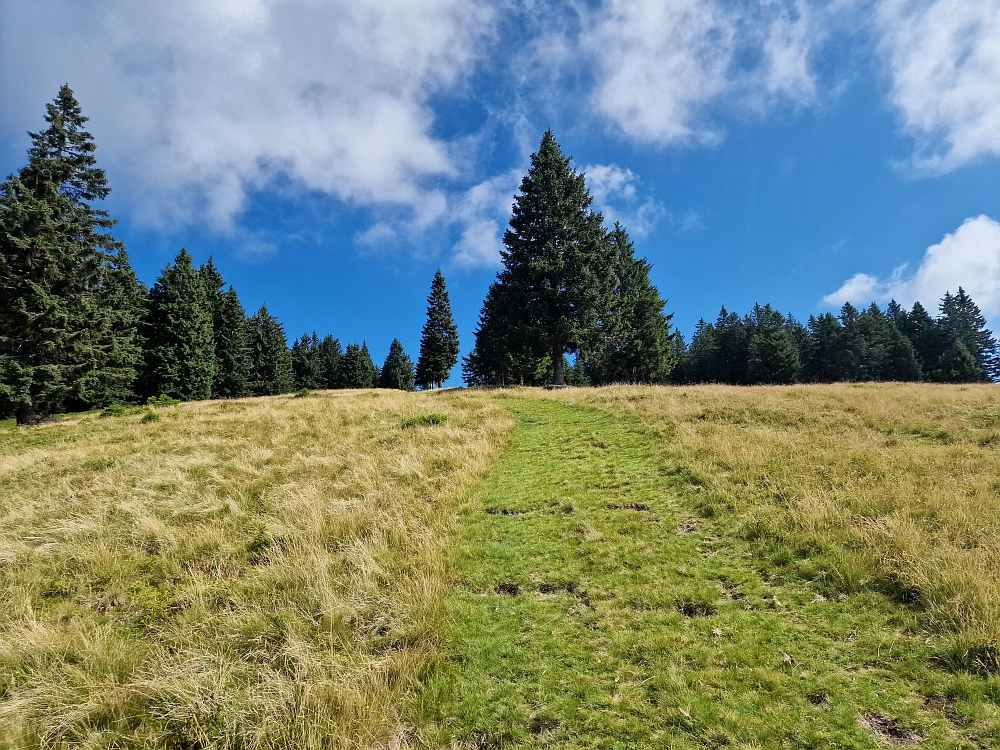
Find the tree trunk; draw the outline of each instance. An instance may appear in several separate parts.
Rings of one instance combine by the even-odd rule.
[[[34,404],[30,401],[26,401],[18,404],[15,408],[15,414],[16,424],[19,426],[31,425],[36,424],[42,420],[35,410]]]
[[[553,366],[554,366],[553,379],[553,384],[558,386],[565,385],[564,370],[564,360],[563,353],[561,348],[557,348],[554,353]]]

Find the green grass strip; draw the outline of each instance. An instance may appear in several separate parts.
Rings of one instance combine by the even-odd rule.
[[[997,679],[945,672],[932,663],[919,613],[876,592],[824,597],[818,584],[785,574],[778,564],[760,558],[738,533],[742,519],[721,514],[706,518],[695,478],[670,458],[669,442],[628,421],[543,400],[516,399],[509,402],[521,422],[510,450],[492,476],[466,499],[455,563],[458,581],[449,603],[450,626],[443,659],[426,680],[412,716],[418,744],[428,747],[510,748],[521,747],[578,748],[873,748],[896,744],[927,747],[1000,747]]]

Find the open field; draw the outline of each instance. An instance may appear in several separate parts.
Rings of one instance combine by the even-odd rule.
[[[34,429],[0,428],[0,747],[336,748],[377,746],[399,735],[403,698],[437,649],[445,582],[443,541],[455,492],[483,473],[505,441],[512,420],[489,401],[378,392],[332,392],[299,399],[288,397],[184,404],[155,410],[161,420],[144,422],[142,413],[103,418],[91,413]],[[403,422],[433,412],[447,416],[444,424],[405,427]]]
[[[345,392],[159,407],[160,421],[78,414],[52,426],[22,430],[0,426],[0,574],[0,747],[421,747],[434,748],[579,747],[1000,747],[1000,395],[995,386],[865,385],[776,387],[617,387],[558,391]],[[443,423],[404,424],[432,412],[448,416]]]

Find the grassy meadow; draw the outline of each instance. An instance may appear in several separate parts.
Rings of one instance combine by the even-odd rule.
[[[1000,395],[995,386],[842,385],[780,387],[638,387],[448,391],[435,394],[356,391],[180,405],[113,416],[70,415],[49,426],[25,429],[0,424],[0,747],[341,748],[755,748],[1000,747]]]
[[[491,402],[379,391],[193,403],[155,409],[156,421],[136,412],[119,416],[75,415],[40,428],[0,427],[0,747],[336,748],[388,746],[400,733],[404,698],[438,648],[445,583],[445,546],[452,497],[487,469],[507,439],[512,419]],[[439,413],[447,420],[420,418]]]

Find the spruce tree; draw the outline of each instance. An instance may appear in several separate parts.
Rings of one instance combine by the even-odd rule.
[[[95,403],[117,396],[127,397],[136,361],[135,302],[137,288],[123,246],[108,232],[115,224],[106,211],[93,208],[91,203],[106,198],[110,192],[104,171],[96,166],[94,138],[83,128],[87,120],[69,87],[64,85],[46,111],[47,129],[30,135],[32,142],[26,165],[0,185],[0,355],[0,411],[14,412],[19,424],[33,423],[60,409],[66,402]]]
[[[540,354],[531,344],[531,337],[519,312],[523,307],[515,295],[517,290],[496,280],[489,288],[481,310],[475,334],[475,347],[463,360],[463,379],[467,385],[539,385],[549,376],[551,360],[547,355]]]
[[[247,395],[249,362],[246,337],[247,333],[246,314],[233,287],[223,292],[225,283],[210,256],[207,262],[198,269],[204,281],[213,322],[213,341],[215,353],[215,374],[212,387],[212,396],[218,398],[233,398]]]
[[[790,384],[798,381],[801,369],[801,352],[793,327],[798,324],[794,319],[790,320],[767,304],[762,307],[757,304],[746,318],[745,326],[749,334],[747,369],[748,382],[756,384]]]
[[[968,349],[962,339],[955,339],[939,358],[936,369],[937,378],[940,382],[953,383],[981,382],[983,378],[983,372],[982,367],[975,357]]]
[[[751,382],[749,372],[751,325],[749,317],[742,318],[735,312],[729,313],[723,305],[714,325],[714,333],[715,357],[710,365],[709,381],[732,384],[744,384]]]
[[[263,305],[258,312],[248,320],[248,344],[250,365],[249,372],[249,386],[253,395],[261,396],[287,393],[294,390],[294,378],[292,368],[292,362],[283,325]]]
[[[584,175],[571,168],[571,159],[563,155],[550,129],[544,134],[538,152],[531,155],[531,166],[516,195],[509,227],[504,235],[501,253],[504,269],[499,276],[500,283],[514,288],[511,297],[521,307],[511,312],[520,320],[519,337],[539,355],[550,357],[553,384],[564,384],[563,355],[593,345],[599,320],[606,314],[613,283],[601,215],[591,210],[592,198],[586,186]]]
[[[920,379],[920,369],[915,350],[912,344],[899,330],[896,326],[879,308],[876,303],[872,303],[866,310],[858,315],[855,324],[858,334],[863,340],[863,355],[860,359],[859,379],[881,381],[914,381]]]
[[[412,391],[415,387],[415,376],[414,367],[411,359],[405,352],[401,343],[398,339],[393,339],[391,346],[380,373],[378,387]]]
[[[250,376],[249,333],[248,323],[245,311],[234,288],[232,286],[224,293],[215,313],[213,330],[216,360],[216,372],[213,384],[213,396],[217,398],[240,398],[250,393],[249,380]]]
[[[341,362],[344,355],[339,340],[328,334],[318,345],[318,356],[322,382],[322,387],[329,389],[342,388],[339,372],[341,368]]]
[[[103,366],[96,371],[96,384],[91,395],[84,403],[90,408],[106,406],[112,403],[127,403],[136,400],[137,381],[143,362],[143,343],[139,329],[144,311],[148,290],[137,277],[123,245],[115,255],[106,260],[100,292],[101,307],[109,314],[108,324],[113,336]]]
[[[444,277],[439,268],[432,281],[431,291],[427,299],[427,318],[422,331],[419,354],[416,370],[416,382],[420,387],[425,389],[443,385],[458,360],[459,346],[457,327],[454,323]]]
[[[817,317],[810,317],[808,324],[808,337],[804,352],[804,363],[803,376],[806,381],[825,383],[839,382],[850,379],[855,363],[848,350],[845,330],[837,317],[829,313],[825,313]]]
[[[690,343],[686,350],[681,357],[677,381],[687,383],[701,383],[716,382],[716,366],[719,350],[716,338],[715,327],[701,318],[697,324]]]
[[[915,302],[910,311],[903,315],[894,315],[894,321],[901,332],[907,337],[914,347],[924,380],[938,380],[937,367],[940,358],[948,344],[946,335],[937,321],[930,316],[920,302]]]
[[[340,363],[340,370],[338,378],[342,388],[355,389],[364,389],[376,387],[378,374],[377,369],[372,360],[366,342],[362,345],[352,343],[347,346],[343,357]]]
[[[326,388],[325,370],[320,351],[320,340],[314,331],[312,334],[304,334],[294,342],[291,351],[291,356],[296,389],[311,389]]]
[[[143,384],[144,396],[164,395],[187,400],[211,398],[216,364],[212,311],[203,275],[193,266],[190,254],[183,248],[172,265],[167,266],[149,292],[146,315],[143,321],[144,338],[146,343]]]
[[[940,303],[939,324],[949,342],[960,341],[975,360],[980,369],[979,381],[987,381],[995,377],[1000,377],[1000,362],[998,358],[997,343],[992,334],[986,327],[986,321],[980,310],[963,288],[959,287],[957,294],[946,293]]]
[[[663,313],[665,304],[649,277],[651,266],[644,258],[635,258],[633,245],[625,229],[617,222],[608,236],[609,252],[615,279],[608,314],[601,323],[598,343],[586,354],[578,358],[574,369],[586,369],[586,376],[573,372],[573,380],[578,383],[584,380],[598,384],[616,382],[665,382],[676,362],[676,354],[672,345],[671,316]]]
[[[361,349],[361,359],[365,374],[365,387],[370,388],[374,388],[378,387],[378,383],[380,372],[371,355],[368,347],[366,341],[363,341]]]

